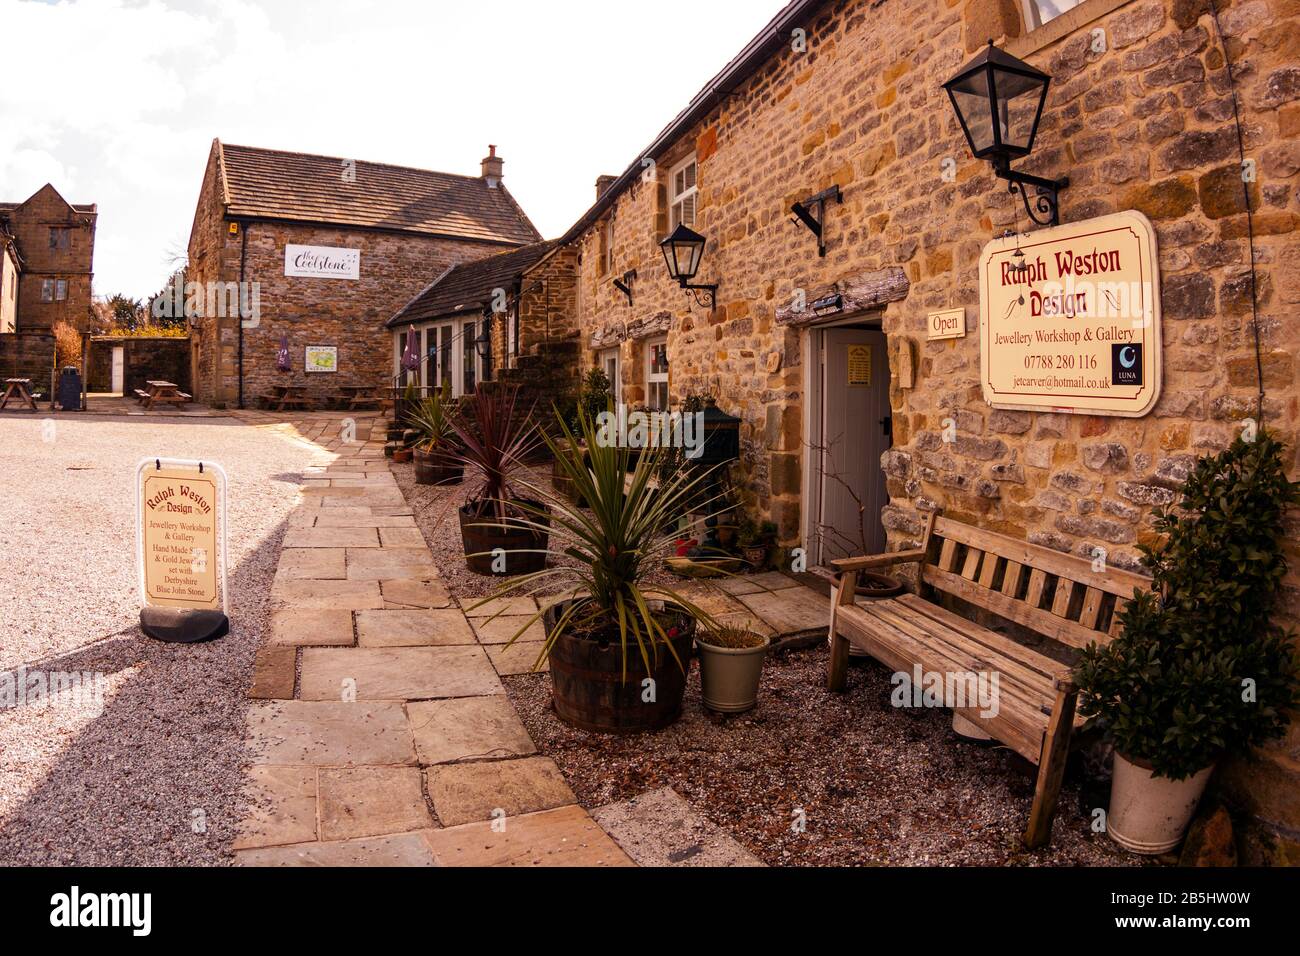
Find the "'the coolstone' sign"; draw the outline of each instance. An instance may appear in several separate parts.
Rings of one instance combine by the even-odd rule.
[[[285,244],[285,276],[290,277],[358,279],[360,272],[360,250],[344,248]]]
[[[1138,417],[1151,411],[1161,390],[1161,309],[1156,237],[1150,221],[1139,212],[1129,211],[989,242],[979,260],[981,377],[984,397],[993,407]]]

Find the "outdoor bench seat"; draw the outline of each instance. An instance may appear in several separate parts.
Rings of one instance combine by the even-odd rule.
[[[133,390],[137,398],[137,401],[144,401],[149,398],[149,392],[139,388]]]
[[[1108,643],[1120,630],[1119,615],[1135,591],[1149,588],[1149,579],[1117,569],[1094,570],[1090,561],[945,518],[935,511],[928,516],[920,549],[832,561],[842,575],[831,606],[831,658],[827,684],[833,692],[845,689],[850,644],[910,679],[919,668],[925,686],[970,690],[978,677],[986,688],[997,687],[992,707],[968,696],[944,699],[958,714],[1038,767],[1035,795],[1023,841],[1031,850],[1048,843],[1073,729],[1083,722],[1075,713],[1078,693],[1067,665],[947,609],[926,595],[942,592],[1071,649],[1081,649],[1093,642]],[[855,594],[860,571],[915,562],[923,593],[883,600],[859,600]]]

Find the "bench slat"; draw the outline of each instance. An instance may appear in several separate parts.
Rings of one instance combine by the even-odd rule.
[[[1025,599],[1025,604],[1036,609],[1040,607],[1043,593],[1046,583],[1046,572],[1036,567],[1031,570],[1028,589]]]
[[[968,548],[962,570],[962,577],[968,580],[975,580],[980,563],[982,552],[972,547]]]
[[[1010,559],[1006,559],[1006,566],[1001,590],[1002,594],[1013,598],[1017,595],[1020,582],[1023,576],[1023,565]]]
[[[934,534],[943,539],[945,546],[951,541],[999,554],[1023,564],[1102,590],[1120,597],[1131,598],[1133,591],[1150,589],[1150,579],[1111,566],[1101,573],[1093,571],[1091,561],[953,520],[940,517],[935,522]]]
[[[1076,622],[1057,617],[1035,606],[1009,598],[999,593],[983,590],[958,576],[932,567],[925,567],[921,574],[925,582],[939,589],[953,594],[962,599],[984,607],[1005,618],[1026,626],[1050,638],[1080,649],[1094,642],[1106,643],[1106,635],[1084,627]]]
[[[950,571],[954,568],[957,546],[957,542],[951,539],[946,539],[943,543],[939,557],[938,566],[946,571]]]
[[[1067,617],[1074,589],[1075,583],[1065,578],[1058,578],[1052,605],[1052,613],[1058,617],[1065,618]]]
[[[997,672],[999,676],[999,694],[1010,694],[1020,701],[1025,711],[1040,714],[1045,724],[1052,702],[1052,678],[1038,671],[1024,666],[1014,659],[1000,655],[987,646],[947,625],[902,605],[889,606],[894,602],[881,601],[863,607],[878,618],[932,647],[949,661],[957,671],[977,673],[984,672]]]
[[[910,674],[915,664],[920,664],[924,672],[944,671],[944,665],[935,659],[939,657],[925,645],[873,618],[861,606],[849,605],[840,608],[837,617],[837,629],[850,643],[864,651],[893,671]],[[1030,713],[1015,701],[1003,701],[996,717],[980,718],[977,708],[965,708],[958,711],[1035,764],[1040,757],[1043,736],[1048,722],[1047,715]]]
[[[1103,592],[1098,589],[1089,587],[1086,591],[1082,610],[1080,616],[1080,624],[1091,629],[1096,629],[1099,614],[1102,606]]]
[[[992,552],[986,552],[982,564],[979,578],[979,582],[982,587],[992,589],[1000,559],[996,553]]]

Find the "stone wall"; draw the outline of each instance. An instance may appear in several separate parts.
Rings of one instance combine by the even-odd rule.
[[[55,340],[53,335],[47,332],[20,332],[0,334],[0,378],[26,378],[31,379],[33,391],[49,396],[51,388],[51,377],[55,367]]]
[[[1149,507],[1172,500],[1194,457],[1222,449],[1257,407],[1249,241],[1225,51],[1205,0],[1106,1],[1073,15],[1077,28],[1035,51],[1032,34],[1019,40],[1024,58],[1054,77],[1029,171],[1072,180],[1063,197],[1063,222],[1136,208],[1153,220],[1159,239],[1164,315],[1163,396],[1151,415],[1138,419],[993,410],[984,403],[979,378],[979,337],[927,342],[927,313],[964,306],[973,329],[979,301],[976,265],[983,245],[1006,230],[1031,228],[1017,199],[970,153],[941,86],[990,37],[1023,33],[1014,5],[992,0],[843,0],[826,5],[809,26],[806,49],[785,48],[655,161],[661,171],[694,149],[699,159],[699,231],[709,239],[698,281],[720,283],[718,309],[699,308],[669,281],[657,245],[666,230],[665,182],[634,183],[614,204],[613,267],[603,263],[604,222],[581,235],[580,320],[585,364],[602,344],[622,343],[625,400],[640,401],[644,342],[635,332],[667,320],[673,396],[712,391],[725,411],[743,416],[744,482],[753,504],[776,520],[787,545],[800,541],[804,339],[791,318],[798,298],[858,290],[890,339],[894,448],[884,460],[891,500],[882,517],[894,549],[916,541],[924,512],[940,505],[952,516],[1066,552],[1089,554],[1100,545],[1118,567],[1137,566],[1136,544],[1150,534]],[[1267,422],[1296,450],[1300,395],[1295,378],[1296,314],[1300,301],[1300,7],[1292,0],[1238,0],[1218,5],[1236,84],[1246,155],[1255,164],[1251,198]],[[1259,812],[1294,837],[1300,832],[1300,727],[1250,775],[1285,781],[1268,790],[1246,785]],[[790,205],[833,185],[843,188],[844,203],[827,208],[825,259],[808,230],[791,223]],[[610,282],[630,268],[638,271],[634,306]],[[1300,614],[1300,578],[1293,570],[1285,596],[1289,620]],[[916,357],[915,387],[898,388],[899,356]]]
[[[52,187],[45,186],[17,208],[5,213],[23,259],[23,270],[19,280],[17,328],[21,330],[48,329],[58,322],[66,321],[81,329],[86,328],[90,315],[96,213],[75,211]],[[61,301],[42,302],[42,282],[46,279],[61,279],[68,283],[67,298]],[[53,225],[70,228],[69,246],[66,250],[50,248],[50,229]]]
[[[122,346],[124,365],[123,386],[125,395],[132,395],[135,389],[145,389],[148,380],[157,379],[174,382],[184,391],[192,394],[190,374],[190,338],[164,337],[96,337],[90,341],[87,380],[87,391],[106,392],[111,390],[112,356],[115,347]]]

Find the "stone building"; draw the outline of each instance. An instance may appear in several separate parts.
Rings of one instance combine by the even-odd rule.
[[[477,178],[353,160],[229,145],[216,140],[209,155],[191,232],[184,307],[193,325],[191,364],[196,400],[211,404],[250,406],[276,383],[307,384],[309,400],[326,397],[340,384],[387,385],[391,380],[390,341],[383,324],[436,276],[455,265],[535,242],[541,237],[502,183],[503,162],[492,146]],[[277,352],[283,340],[289,346],[291,371],[277,370]],[[309,352],[325,360],[307,373]]]
[[[12,308],[17,331],[49,330],[58,322],[65,321],[80,329],[85,329],[90,317],[97,208],[95,204],[70,204],[49,183],[22,202],[0,203],[0,238],[0,244],[13,251],[12,262],[6,251],[4,267],[8,282],[11,267],[17,270],[16,305]],[[6,299],[2,306],[7,312],[13,303]]]
[[[845,552],[910,547],[930,509],[1064,552],[1093,556],[1101,548],[1118,567],[1136,568],[1152,505],[1172,501],[1195,456],[1220,450],[1258,412],[1296,450],[1300,400],[1295,368],[1300,273],[1300,7],[1288,0],[1144,0],[797,0],[786,7],[618,177],[603,177],[599,199],[560,241],[579,250],[577,306],[582,362],[614,370],[625,402],[655,406],[705,392],[742,420],[743,467],[735,469],[750,509],[777,522],[785,545],[806,547],[814,565]],[[1152,223],[1158,249],[1162,345],[1151,358],[1164,379],[1157,403],[1136,418],[1058,408],[995,408],[986,402],[981,365],[980,256],[993,241],[1030,246],[1037,229],[1026,206],[969,147],[943,85],[991,41],[1052,77],[1033,152],[1016,167],[1070,184],[1060,194],[1060,221],[1068,225],[1135,210]],[[1235,768],[1222,775],[1292,855],[1300,845],[1300,726],[1244,778]],[[717,285],[716,305],[670,281],[659,243],[682,222],[707,238],[696,284]],[[1291,616],[1300,611],[1295,570],[1286,595]],[[821,227],[823,245],[794,212],[795,204]]]

